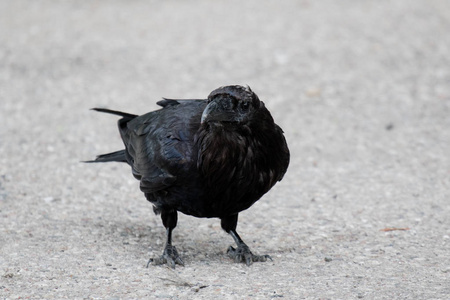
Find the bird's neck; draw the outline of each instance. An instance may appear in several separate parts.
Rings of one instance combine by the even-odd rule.
[[[246,167],[246,163],[250,163],[246,159],[250,150],[248,142],[245,136],[235,130],[230,130],[223,126],[210,126],[202,130],[199,130],[197,139],[199,152],[198,155],[197,167],[199,171],[208,183],[212,185],[227,185],[234,180],[235,177],[242,173],[242,169]]]

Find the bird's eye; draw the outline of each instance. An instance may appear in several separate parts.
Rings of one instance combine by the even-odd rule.
[[[242,102],[241,104],[241,108],[244,110],[248,110],[250,105],[249,102]]]

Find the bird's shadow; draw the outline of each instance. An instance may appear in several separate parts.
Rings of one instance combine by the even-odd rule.
[[[125,255],[134,257],[144,265],[146,264],[149,258],[157,257],[161,255],[166,241],[166,232],[158,217],[149,218],[148,222],[138,219],[126,221],[103,217],[95,219],[91,218],[82,219],[83,227],[88,228],[90,240],[95,241],[97,249],[100,248],[110,249],[112,247]],[[232,240],[219,228],[211,228],[207,225],[203,226],[198,226],[202,220],[198,220],[192,219],[191,221],[183,220],[183,225],[178,227],[173,234],[173,242],[186,264],[197,262],[207,264],[214,263],[218,263],[228,259],[226,253],[227,247],[232,244]]]

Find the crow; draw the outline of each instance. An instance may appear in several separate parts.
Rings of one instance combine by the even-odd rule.
[[[160,215],[166,231],[167,238],[162,257],[148,260],[147,267],[151,262],[156,265],[167,264],[174,269],[176,264],[185,265],[172,242],[172,231],[177,226],[177,212],[201,218],[220,218],[222,229],[232,236],[237,246],[228,248],[227,255],[237,262],[242,262],[249,265],[254,262],[272,259],[269,255],[254,255],[238,234],[236,230],[239,212],[249,208],[283,178],[289,164],[290,154],[282,129],[276,124],[264,104],[249,87],[235,85],[221,87],[211,92],[206,100],[194,99],[177,100],[164,98],[156,103],[163,108],[140,116],[102,108],[92,108],[96,111],[118,115],[122,117],[118,122],[118,128],[126,149],[98,156],[95,160],[86,162],[124,162],[130,165],[134,177],[140,181],[140,188],[147,200],[151,202],[155,213]]]

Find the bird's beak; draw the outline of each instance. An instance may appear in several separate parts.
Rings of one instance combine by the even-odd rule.
[[[210,102],[205,108],[202,114],[201,119],[201,124],[202,124],[212,118],[214,118],[214,114],[215,116],[219,110],[219,105],[215,102]]]

